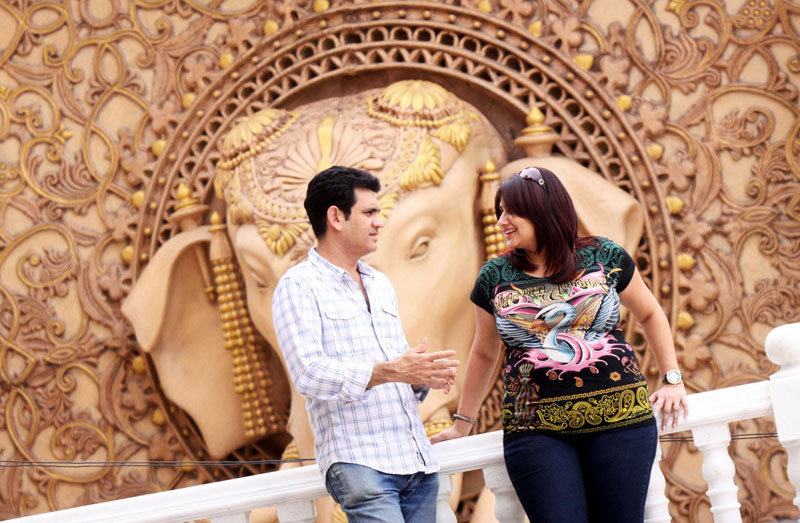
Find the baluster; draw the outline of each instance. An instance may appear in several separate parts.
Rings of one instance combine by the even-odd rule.
[[[250,511],[245,511],[247,512],[241,513],[224,515],[210,518],[210,523],[249,523],[250,519]]]
[[[708,484],[707,494],[711,502],[711,510],[715,523],[741,523],[741,516],[739,510],[740,504],[737,497],[738,489],[734,481],[735,466],[728,452],[728,448],[731,438],[727,422],[710,425],[702,426],[692,430],[693,439],[696,446],[702,453],[702,474]]]
[[[486,486],[491,490],[495,497],[495,515],[498,521],[504,523],[523,523],[525,520],[525,514],[512,485],[510,479],[506,470],[504,462],[500,462],[483,468],[483,473]]]
[[[780,370],[770,377],[770,391],[774,416],[779,440],[786,449],[788,457],[787,474],[797,493],[793,502],[800,509],[800,419],[797,408],[797,398],[800,398],[800,323],[793,323],[777,327],[770,332],[765,341],[766,353],[770,360],[781,366]]]
[[[796,495],[793,501],[796,506],[800,509],[800,438],[797,438],[791,441],[780,441],[786,449],[788,457],[787,470],[787,475],[790,481],[796,490]]]
[[[316,516],[316,508],[313,500],[303,500],[279,504],[277,505],[278,521],[281,523],[314,523]]]
[[[436,523],[456,523],[457,519],[453,511],[450,506],[449,499],[452,492],[452,479],[450,474],[444,473],[439,473],[439,487],[437,499],[436,516]]]
[[[660,464],[662,456],[661,445],[659,440],[656,450],[656,454],[651,473],[647,496],[645,504],[645,523],[670,523],[671,519],[668,507],[669,501],[665,494],[666,484],[665,478],[661,469]]]

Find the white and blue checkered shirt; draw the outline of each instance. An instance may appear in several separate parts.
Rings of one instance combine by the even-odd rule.
[[[396,294],[388,278],[363,262],[357,264],[370,304],[369,310],[360,288],[347,271],[328,262],[313,248],[307,260],[289,269],[277,283],[272,302],[273,319],[279,342],[295,387],[306,399],[306,405],[315,439],[316,458],[324,478],[330,465],[337,462],[354,463],[392,474],[432,473],[439,471],[416,404],[423,399],[427,388],[415,395],[409,384],[392,382],[365,389],[371,377],[374,362],[396,359],[408,348],[398,313]]]

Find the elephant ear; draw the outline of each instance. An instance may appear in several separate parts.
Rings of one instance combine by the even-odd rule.
[[[207,227],[199,227],[179,234],[165,243],[153,257],[122,306],[122,311],[133,327],[137,340],[144,351],[149,353],[157,372],[161,388],[167,398],[180,407],[192,417],[199,429],[207,446],[210,457],[219,459],[246,443],[241,398],[234,390],[232,361],[229,353],[224,348],[222,324],[217,305],[208,298],[203,272],[208,243],[212,237]]]

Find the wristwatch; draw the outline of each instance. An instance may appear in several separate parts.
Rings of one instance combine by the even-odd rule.
[[[682,382],[682,375],[680,370],[675,369],[667,371],[663,376],[661,381],[665,384],[669,384],[674,385],[678,384]]]

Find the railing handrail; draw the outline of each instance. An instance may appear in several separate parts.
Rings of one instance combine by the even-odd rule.
[[[112,514],[115,522],[158,523],[179,522],[246,512],[256,508],[274,506],[289,502],[315,499],[327,495],[319,470],[315,465],[212,483],[35,515],[13,520],[19,523],[60,522],[105,523]],[[690,417],[681,420],[676,428],[669,427],[660,434],[667,434],[689,430],[715,423],[730,422],[768,415],[772,413],[769,380],[688,395]],[[442,472],[447,474],[484,468],[502,461],[503,457],[501,430],[440,443],[433,447]]]
[[[318,467],[312,465],[303,467],[154,493],[40,514],[12,520],[19,523],[51,522],[62,523],[74,522],[89,523],[106,523],[111,520],[117,523],[158,523],[183,522],[204,518],[210,518],[239,512],[243,513],[255,508],[272,506],[289,501],[314,499],[327,495]]]
[[[706,425],[725,422],[730,423],[747,419],[751,419],[772,414],[772,404],[769,381],[761,381],[741,385],[691,394],[687,396],[689,407],[689,416],[685,421],[681,416],[678,426],[673,429],[671,422],[665,430],[661,430],[659,415],[659,434],[663,435],[692,430]]]

